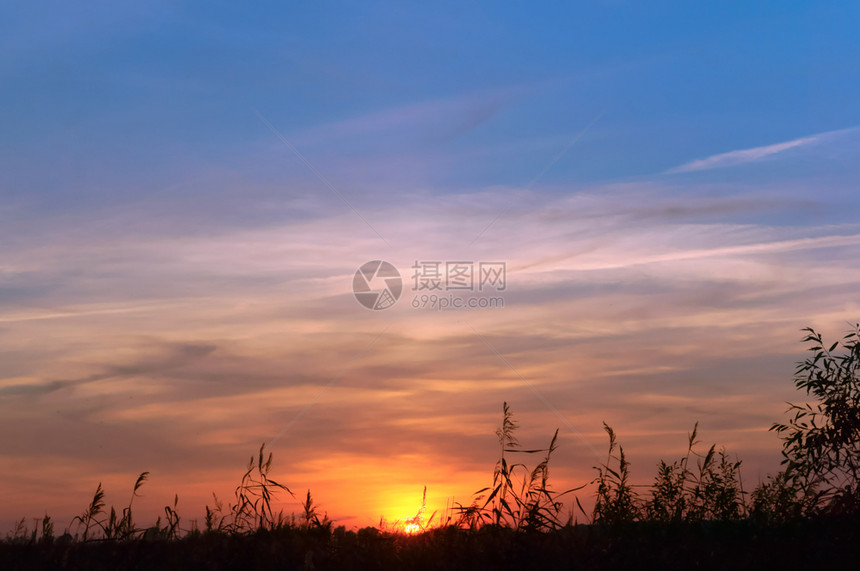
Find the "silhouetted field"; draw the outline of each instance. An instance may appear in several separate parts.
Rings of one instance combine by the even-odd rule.
[[[682,523],[634,523],[622,526],[578,525],[547,532],[529,533],[491,526],[471,531],[452,527],[432,529],[418,535],[380,532],[372,527],[350,532],[341,527],[309,529],[287,528],[237,536],[218,533],[193,533],[180,539],[48,543],[0,545],[0,561],[4,569],[72,569],[76,570],[141,569],[398,569],[437,570],[514,569],[518,570],[659,568],[668,569],[801,569],[852,568],[860,554],[860,527],[856,518],[846,519],[813,519],[775,525],[761,525],[749,521]]]

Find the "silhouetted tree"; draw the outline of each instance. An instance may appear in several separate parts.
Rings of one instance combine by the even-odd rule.
[[[826,347],[820,334],[810,328],[803,329],[808,333],[802,341],[812,345],[808,350],[813,354],[798,365],[795,376],[795,386],[812,398],[812,402],[790,405],[788,412],[794,414],[787,424],[775,423],[771,429],[782,435],[785,477],[795,490],[806,512],[826,511],[832,513],[858,512],[860,507],[860,392],[860,325],[856,325],[842,340]],[[841,343],[842,351],[836,352]]]

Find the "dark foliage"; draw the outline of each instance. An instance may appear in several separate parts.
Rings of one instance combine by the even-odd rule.
[[[361,570],[365,569],[454,570],[510,569],[518,571],[576,569],[805,569],[850,568],[860,542],[860,523],[855,519],[817,519],[767,526],[748,521],[677,523],[641,522],[618,528],[594,525],[576,525],[545,533],[526,533],[493,525],[472,531],[450,527],[436,528],[415,536],[382,532],[372,527],[351,532],[345,529],[289,527],[246,534],[192,533],[180,539],[136,540],[127,541],[26,544],[0,543],[0,560],[4,569],[129,570],[160,569],[234,569]]]

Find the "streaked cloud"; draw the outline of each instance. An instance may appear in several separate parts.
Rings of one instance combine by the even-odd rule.
[[[781,143],[721,153],[702,159],[698,159],[667,170],[666,174],[673,174],[708,170],[712,169],[735,166],[759,161],[765,158],[788,150],[813,144],[820,141],[824,137],[835,133],[829,132],[807,137],[799,138]]]

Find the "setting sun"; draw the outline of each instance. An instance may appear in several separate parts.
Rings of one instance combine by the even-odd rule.
[[[415,534],[440,524],[441,520],[440,512],[437,510],[431,511],[428,515],[427,498],[427,488],[425,486],[419,503],[415,504],[411,510],[404,513],[400,509],[392,510],[392,513],[400,513],[405,514],[391,520],[390,526],[395,531],[403,532],[407,534]]]

